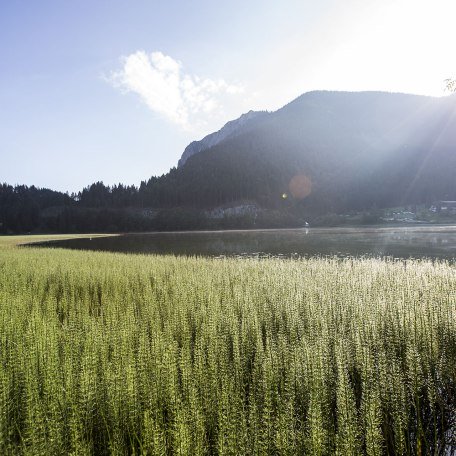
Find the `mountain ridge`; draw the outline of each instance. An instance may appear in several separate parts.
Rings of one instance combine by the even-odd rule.
[[[191,142],[184,151],[178,163],[178,167],[182,167],[191,156],[215,146],[226,140],[240,135],[246,131],[248,127],[253,128],[262,123],[269,122],[288,114],[290,111],[302,109],[304,105],[307,109],[317,108],[322,99],[327,99],[336,97],[348,100],[355,98],[369,99],[372,104],[376,99],[384,101],[385,97],[393,99],[400,97],[402,100],[412,104],[420,99],[421,105],[434,105],[445,99],[456,99],[456,95],[451,95],[444,97],[436,97],[425,95],[419,95],[397,92],[367,91],[343,91],[315,90],[302,94],[275,111],[270,112],[266,111],[250,111],[242,115],[238,118],[228,122],[219,130],[209,134],[201,140]],[[256,122],[251,122],[253,117]],[[242,122],[243,118],[247,121]]]
[[[260,117],[269,114],[267,111],[255,111],[251,110],[243,114],[238,118],[227,122],[222,128],[215,132],[208,134],[200,140],[193,141],[187,146],[178,162],[178,167],[183,166],[188,159],[193,155],[206,149],[214,146],[226,139],[237,135],[246,130],[256,120]]]
[[[347,92],[315,91],[304,94],[278,110],[261,119],[250,129],[193,155],[180,170],[183,180],[202,186],[206,192],[216,194],[223,184],[227,190],[224,198],[215,198],[214,205],[236,199],[236,193],[242,198],[260,200],[267,205],[281,205],[277,198],[287,190],[288,182],[297,172],[307,172],[315,184],[315,190],[307,201],[327,199],[333,200],[333,204],[325,204],[328,210],[346,210],[353,206],[363,208],[375,204],[383,207],[401,202],[400,193],[414,194],[414,200],[419,199],[416,193],[427,195],[425,199],[439,198],[449,194],[456,198],[454,180],[451,173],[456,171],[455,153],[456,137],[456,96],[438,97],[370,91],[366,92]],[[442,177],[431,184],[428,180],[437,176],[437,167]],[[365,199],[355,196],[357,185],[360,193],[366,195]],[[196,176],[213,177],[197,183]],[[258,182],[258,188],[252,192],[252,182]],[[355,199],[364,199],[362,204],[352,204]],[[348,201],[340,203],[342,192]],[[415,190],[404,191],[409,183]],[[428,191],[423,188],[426,179]],[[380,188],[384,181],[386,188]]]

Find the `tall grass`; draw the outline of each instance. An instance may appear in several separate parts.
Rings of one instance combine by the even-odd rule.
[[[0,454],[60,455],[119,454],[154,455],[245,454],[380,455],[384,454],[425,455],[456,451],[456,267],[448,262],[332,259],[282,260],[211,260],[38,249],[3,248],[0,252]]]

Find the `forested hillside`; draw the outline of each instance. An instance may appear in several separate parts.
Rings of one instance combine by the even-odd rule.
[[[184,204],[219,204],[244,198],[253,199],[266,206],[281,206],[283,192],[290,193],[289,182],[295,175],[306,175],[312,184],[311,193],[299,203],[313,211],[343,211],[353,209],[365,209],[374,205],[383,207],[432,201],[439,198],[456,199],[456,97],[440,99],[408,95],[379,93],[346,93],[314,92],[302,96],[280,110],[268,116],[263,122],[250,132],[228,140],[191,157],[181,171],[182,177],[176,180],[187,186],[181,194],[185,197]]]
[[[0,187],[0,230],[7,232],[32,231],[38,229],[61,231],[174,229],[206,227],[202,211],[248,202],[258,207],[299,218],[322,214],[366,210],[412,204],[429,204],[438,199],[456,200],[456,95],[440,98],[377,92],[311,92],[303,95],[276,112],[262,113],[247,124],[239,119],[228,124],[219,132],[194,144],[191,155],[186,148],[185,163],[160,177],[152,177],[138,187],[119,184],[111,188],[98,182],[71,196],[49,190],[32,187],[4,185]],[[204,144],[214,146],[203,149]]]

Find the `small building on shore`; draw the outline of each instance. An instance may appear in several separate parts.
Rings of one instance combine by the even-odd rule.
[[[431,211],[434,212],[438,213],[443,212],[447,213],[456,214],[456,201],[446,201],[440,200],[442,201],[438,201],[434,202],[430,208]]]

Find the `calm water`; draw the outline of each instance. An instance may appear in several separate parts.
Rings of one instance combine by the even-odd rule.
[[[362,255],[389,256],[404,258],[414,257],[415,258],[426,257],[456,259],[456,226],[421,226],[417,227],[360,228],[323,228],[241,231],[194,232],[131,234],[119,236],[88,239],[76,239],[46,243],[40,245],[79,249],[134,253],[217,256],[262,255],[306,256],[319,255],[361,256]]]

